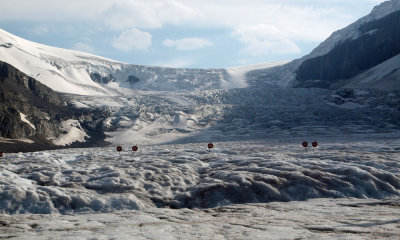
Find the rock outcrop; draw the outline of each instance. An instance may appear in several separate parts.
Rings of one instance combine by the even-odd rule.
[[[397,11],[377,20],[365,23],[359,27],[359,36],[345,40],[336,45],[331,51],[324,55],[309,59],[305,61],[298,67],[296,78],[297,82],[296,87],[320,87],[324,88],[329,87],[335,84],[340,80],[349,79],[399,54],[400,54],[400,11]]]
[[[29,139],[36,144],[44,144],[49,148],[56,147],[47,139],[55,138],[61,134],[61,122],[68,119],[79,119],[84,127],[86,131],[97,137],[91,141],[97,141],[102,135],[101,127],[102,125],[103,113],[98,110],[84,109],[77,109],[68,105],[61,94],[56,92],[20,71],[7,63],[0,62],[0,137],[8,139]],[[3,147],[3,152],[8,150]]]

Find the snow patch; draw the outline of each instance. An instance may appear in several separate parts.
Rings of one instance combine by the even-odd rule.
[[[82,128],[78,120],[69,119],[69,120],[64,121],[61,123],[62,127],[61,130],[64,132],[56,139],[52,142],[56,145],[65,146],[71,144],[75,142],[85,142],[85,138],[89,137],[86,133]]]
[[[364,88],[366,89],[371,88],[383,90],[391,90],[400,89],[400,83],[398,80],[400,77],[400,68],[399,64],[400,60],[400,54],[395,56],[368,70],[352,78],[344,87],[347,88]]]
[[[227,89],[236,88],[243,88],[248,86],[248,85],[246,81],[246,73],[247,73],[254,70],[265,69],[283,65],[289,62],[290,61],[284,61],[280,62],[262,63],[244,66],[240,66],[228,68],[226,70],[229,75],[229,80],[226,80],[221,83],[222,87]]]
[[[0,143],[15,143],[15,141],[29,143],[34,143],[34,141],[29,139],[24,138],[18,139],[13,139],[0,137]]]
[[[28,120],[26,115],[20,112],[19,111],[21,120],[22,121],[26,123],[32,128],[36,130],[36,127]]]
[[[91,108],[89,106],[85,104],[78,101],[71,101],[71,103],[75,106],[73,107],[80,108]]]

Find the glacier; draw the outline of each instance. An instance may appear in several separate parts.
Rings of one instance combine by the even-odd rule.
[[[139,152],[130,152],[130,145],[123,145],[124,151],[119,155],[114,147],[71,149],[26,153],[5,154],[0,167],[1,196],[0,201],[0,236],[4,238],[27,239],[55,238],[140,239],[224,239],[295,239],[299,238],[316,239],[365,239],[373,236],[380,239],[393,239],[400,234],[398,224],[400,187],[399,162],[400,156],[399,139],[392,139],[319,141],[320,145],[314,150],[304,151],[299,142],[278,141],[266,142],[214,142],[214,148],[209,152],[204,143],[139,146]]]

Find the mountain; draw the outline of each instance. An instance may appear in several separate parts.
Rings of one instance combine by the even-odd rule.
[[[127,94],[132,94],[132,89],[138,90],[171,91],[196,91],[213,89],[230,88],[240,86],[245,86],[244,81],[238,82],[236,68],[226,69],[181,69],[157,67],[128,64],[81,52],[57,48],[36,43],[20,38],[5,31],[0,29],[0,60],[8,63],[54,90],[60,92],[73,94],[97,96],[115,96]],[[270,63],[247,66],[247,69],[253,69],[269,67]],[[232,78],[229,72],[231,72],[235,75]]]
[[[100,116],[99,111],[83,109],[76,109],[67,105],[63,96],[37,81],[33,78],[28,76],[12,66],[4,62],[0,62],[0,136],[2,137],[0,143],[0,148],[5,150],[22,151],[55,148],[59,145],[70,144],[78,140],[77,135],[73,136],[73,132],[77,133],[82,132],[87,138],[91,137],[85,133],[95,133],[98,122],[94,116]],[[67,122],[75,126],[63,127]],[[80,119],[81,123],[71,120],[69,119]],[[94,134],[92,141],[96,141],[95,137],[99,134]],[[66,130],[70,130],[67,138],[67,134]]]
[[[370,14],[347,27],[334,33],[308,55],[294,61],[282,63],[267,63],[223,69],[181,69],[132,65],[85,53],[52,47],[28,41],[0,29],[0,58],[9,69],[0,73],[10,87],[1,89],[1,96],[6,96],[2,110],[8,118],[2,120],[2,142],[16,142],[10,139],[30,139],[28,144],[38,144],[37,135],[44,141],[50,141],[49,146],[90,146],[107,143],[125,146],[153,144],[266,139],[299,141],[310,138],[351,138],[398,137],[400,133],[400,107],[398,30],[400,1],[389,1],[375,7]],[[38,95],[28,82],[33,82],[42,89]],[[10,100],[18,88],[24,89],[15,100]],[[51,125],[44,129],[43,124]]]
[[[276,69],[258,70],[249,74],[249,78],[256,84],[256,82],[298,87],[339,88],[339,87],[350,88],[391,89],[400,89],[400,64],[399,60],[400,48],[400,1],[396,0],[387,1],[375,7],[370,14],[362,18],[345,28],[335,32],[315,49],[309,54],[284,66]]]
[[[22,145],[17,149],[38,149],[75,144],[81,146],[102,143],[105,129],[112,132],[118,129],[136,126],[141,118],[140,128],[153,132],[153,126],[147,123],[154,120],[154,116],[148,119],[147,115],[141,116],[140,111],[154,112],[153,107],[158,108],[166,102],[165,109],[169,109],[164,118],[172,118],[171,123],[164,124],[159,128],[168,128],[172,126],[182,132],[190,131],[184,126],[187,119],[182,119],[182,114],[186,116],[180,107],[170,107],[177,104],[190,105],[184,98],[180,97],[178,92],[195,92],[214,89],[226,89],[246,86],[243,76],[248,70],[275,66],[283,63],[265,63],[249,66],[226,69],[180,69],[144,66],[123,63],[90,54],[38,44],[21,38],[0,29],[0,58],[3,68],[0,78],[6,81],[0,89],[3,97],[1,122],[2,128],[0,135],[2,144],[8,144],[3,149],[16,149],[15,145]],[[138,113],[133,113],[129,102],[137,96],[148,101]],[[43,89],[40,94],[33,93],[30,88],[33,83]],[[152,91],[160,92],[161,96],[152,94]],[[107,118],[111,112],[116,116]],[[120,116],[124,114],[129,116]]]

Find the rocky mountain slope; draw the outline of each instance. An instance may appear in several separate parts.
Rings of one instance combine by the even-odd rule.
[[[63,96],[37,81],[33,78],[28,76],[12,66],[0,61],[0,147],[3,151],[18,150],[26,150],[55,148],[57,144],[53,141],[64,134],[62,123],[69,119],[77,119],[81,121],[80,130],[95,134],[99,121],[95,118],[101,116],[98,110],[78,109],[68,106]],[[91,141],[98,141],[98,132]]]
[[[397,11],[380,19],[370,22],[362,24],[358,29],[360,34],[357,38],[347,39],[341,42],[337,45],[327,54],[309,59],[303,62],[298,68],[296,78],[297,82],[294,86],[309,87],[328,87],[336,83],[341,80],[349,79],[400,54],[400,11]],[[400,70],[400,61],[399,63],[397,71]]]
[[[267,84],[275,84],[287,86],[302,87],[335,88],[343,87],[348,88],[381,89],[381,90],[390,89],[400,89],[400,62],[398,61],[400,52],[400,30],[398,27],[400,23],[400,1],[396,0],[387,1],[375,7],[370,14],[362,18],[345,28],[335,32],[315,49],[311,53],[284,66],[271,69],[257,70],[249,73],[248,78],[252,85],[258,86]]]

